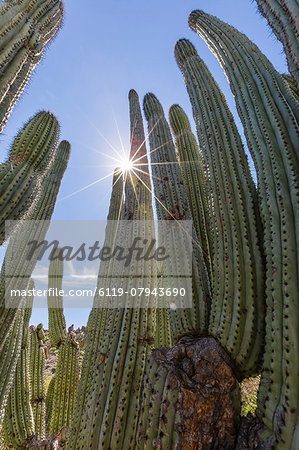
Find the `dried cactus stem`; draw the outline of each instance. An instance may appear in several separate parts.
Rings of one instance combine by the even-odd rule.
[[[177,345],[170,349],[160,348],[153,351],[144,385],[144,396],[138,438],[138,448],[142,449],[161,448],[183,448],[187,450],[195,448],[219,448],[234,449],[239,422],[240,406],[240,395],[238,382],[231,368],[231,361],[228,355],[213,337],[192,338],[185,337],[179,341]]]

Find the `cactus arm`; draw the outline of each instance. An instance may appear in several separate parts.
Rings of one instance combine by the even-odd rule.
[[[185,113],[179,105],[173,105],[169,111],[169,119],[172,130],[176,140],[176,148],[187,194],[192,212],[193,223],[200,243],[202,247],[206,264],[208,270],[211,283],[212,283],[212,269],[211,264],[212,248],[210,232],[208,204],[207,198],[205,177],[204,172],[203,165],[198,146],[195,137],[191,131],[190,123]]]
[[[62,287],[63,269],[63,261],[59,259],[60,258],[55,259],[55,252],[52,261],[50,262],[49,273],[49,277],[48,288],[50,293],[53,287],[54,294],[48,295],[48,304],[49,326],[49,337],[51,342],[53,346],[58,347],[67,334],[66,329],[66,324],[64,315],[63,310],[63,300],[61,296],[55,293],[60,291]],[[62,250],[58,249],[57,248],[57,254]]]
[[[0,80],[0,97],[1,101],[0,122],[0,132],[2,132],[11,111],[18,98],[24,89],[28,81],[33,70],[40,60],[45,47],[56,34],[61,24],[63,16],[63,6],[61,2],[57,0],[37,1],[33,0],[30,2],[9,3],[0,10],[0,45],[1,49],[0,62],[1,73]]]
[[[32,326],[30,328],[30,371],[31,393],[31,400],[33,412],[35,429],[35,435],[41,440],[45,438],[45,349],[43,343],[44,334],[41,323],[36,328]]]
[[[3,168],[0,172],[0,242],[3,242],[5,238],[5,220],[21,220],[27,216],[34,208],[38,201],[41,190],[41,183],[44,176],[51,165],[51,161],[58,143],[59,129],[59,125],[55,117],[51,114],[45,112],[41,112],[28,122],[15,139],[11,149],[9,160],[4,164]]]
[[[298,142],[295,137],[298,132],[297,114],[299,109],[297,101],[281,76],[253,43],[232,27],[213,17],[196,10],[189,18],[190,25],[206,41],[219,60],[229,80],[235,99],[239,115],[243,124],[249,149],[254,159],[258,177],[260,209],[264,227],[264,248],[267,266],[266,275],[266,344],[262,376],[258,402],[258,415],[263,421],[267,429],[262,439],[272,445],[283,442],[287,446],[291,447],[298,419],[298,391],[296,387],[296,374],[299,370],[298,333],[298,310],[295,306],[298,296],[298,246],[294,249],[294,243],[298,242],[298,192]]]
[[[61,343],[59,350],[57,365],[55,376],[55,382],[53,388],[51,411],[51,416],[49,428],[49,434],[51,435],[58,432],[65,426],[69,427],[71,422],[72,415],[75,405],[74,401],[79,380],[79,372],[80,374],[79,361],[80,351],[79,346],[73,335],[68,335]]]
[[[51,415],[52,417],[53,401],[54,392],[55,380],[56,379],[55,374],[54,374],[51,379],[47,389],[45,402],[46,408],[45,424],[46,426],[46,435],[49,435],[50,429]]]
[[[297,2],[293,0],[256,0],[260,13],[267,19],[268,23],[276,37],[280,40],[283,45],[288,64],[289,71],[293,78],[298,90],[299,88],[299,34],[298,30],[299,18],[299,6]]]

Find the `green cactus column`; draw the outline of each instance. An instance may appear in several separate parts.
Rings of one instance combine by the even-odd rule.
[[[45,336],[42,324],[36,326],[38,327],[31,326],[29,330],[30,336],[30,372],[31,394],[31,399],[34,421],[34,428],[36,437],[41,440],[45,438],[45,417],[46,413],[45,398],[46,394],[45,390],[45,349],[44,342]]]
[[[0,243],[3,243],[15,229],[16,225],[12,225],[10,229],[6,228],[6,236],[5,233],[5,220],[18,221],[28,217],[33,210],[40,196],[42,179],[51,165],[51,160],[57,147],[59,136],[59,125],[54,115],[46,112],[40,112],[31,119],[27,123],[19,133],[15,139],[10,152],[9,159],[0,166]]]
[[[54,374],[51,379],[46,392],[46,398],[45,402],[46,406],[46,415],[45,419],[46,431],[46,435],[49,436],[50,432],[50,426],[52,413],[53,407],[54,390],[55,384],[55,378],[56,380],[55,374]]]
[[[298,2],[291,0],[256,0],[259,10],[263,16],[267,19],[268,23],[276,37],[280,40],[283,45],[287,60],[289,70],[294,80],[298,91],[299,87],[299,33],[298,29],[299,17],[299,7]]]
[[[144,110],[148,125],[150,147],[151,151],[150,155],[157,214],[159,220],[192,220],[191,210],[183,181],[182,173],[177,160],[174,146],[169,126],[165,118],[162,107],[157,98],[152,94],[147,94],[144,99]],[[210,289],[207,270],[204,259],[201,244],[194,232],[191,237],[193,245],[193,253],[192,276],[193,294],[192,308],[182,308],[170,312],[170,321],[173,339],[177,339],[189,332],[206,332],[210,297]],[[183,257],[184,248],[176,248],[175,238],[168,237],[173,240],[174,251],[177,258],[176,274],[180,275],[180,261]]]
[[[56,433],[64,427],[69,427],[75,405],[75,397],[79,379],[80,369],[79,364],[80,350],[79,345],[75,338],[75,334],[70,334],[61,342],[59,350],[55,376],[55,382],[52,388],[53,389],[52,394],[49,430],[49,435]]]
[[[217,57],[223,68],[233,91],[239,115],[243,125],[249,149],[254,159],[258,180],[260,209],[264,228],[264,250],[266,258],[266,343],[257,414],[263,421],[267,431],[260,437],[268,445],[283,445],[287,448],[298,448],[299,391],[298,386],[299,356],[299,346],[298,325],[299,321],[298,300],[298,246],[299,214],[298,201],[299,197],[298,184],[299,177],[298,148],[298,104],[285,81],[273,67],[269,61],[249,39],[235,29],[216,18],[200,11],[194,11],[189,18],[189,24],[208,44]]]
[[[33,0],[20,2],[8,1],[5,4],[0,10],[0,46],[1,50],[0,59],[0,69],[1,73],[0,78],[0,132],[2,132],[12,109],[26,85],[34,69],[42,57],[43,52],[48,43],[50,42],[60,28],[63,16],[63,3],[57,0]]]
[[[27,297],[27,306],[24,312],[23,331],[20,355],[18,360],[15,374],[6,407],[5,414],[2,426],[2,430],[5,444],[10,447],[17,448],[24,447],[26,443],[34,434],[34,419],[31,401],[30,366],[29,355],[30,357],[30,342],[28,329],[32,306],[32,297]],[[27,287],[30,292],[34,286],[32,280]]]
[[[49,291],[48,298],[49,332],[49,337],[51,342],[53,346],[58,347],[65,337],[67,333],[65,319],[63,311],[63,298],[59,294],[62,288],[63,270],[63,261],[59,257],[55,258],[62,251],[58,247],[55,253],[54,251],[53,258],[50,263],[48,279],[48,293]]]
[[[192,105],[201,150],[206,167],[212,241],[213,245],[213,296],[209,327],[209,331],[227,350],[233,357],[242,376],[258,373],[260,366],[263,342],[264,314],[264,284],[262,258],[258,235],[261,231],[259,214],[256,206],[257,196],[240,136],[224,97],[204,62],[199,58],[193,45],[188,40],[179,40],[175,48],[175,55],[179,66],[183,74]]]
[[[86,347],[82,368],[82,376],[78,391],[80,410],[75,412],[68,445],[70,449],[84,449],[89,448],[108,449],[134,448],[141,394],[141,389],[145,368],[154,334],[153,326],[154,318],[146,307],[141,308],[133,303],[129,295],[125,294],[121,300],[123,304],[114,308],[98,310],[99,303],[97,297],[89,320]],[[149,222],[147,233],[152,233],[151,226],[153,216],[149,192],[145,182],[133,172],[132,174],[124,173],[121,178],[121,186],[124,178],[131,186],[125,187],[126,198],[121,218],[129,222],[132,226],[127,229],[120,224],[118,234],[118,242],[130,242],[132,238],[131,234],[134,221]],[[148,171],[145,145],[141,145],[142,119],[137,93],[131,90],[129,95],[131,130],[139,136],[131,136],[131,148],[130,157],[139,154],[144,160],[144,172]],[[122,197],[115,197],[115,183],[108,218],[118,217],[122,202]],[[119,282],[126,290],[140,287],[140,279],[120,277]],[[117,261],[113,261],[113,267],[110,267],[111,273],[122,275],[122,269]],[[137,270],[134,261],[130,267],[130,274]],[[149,276],[146,281],[141,280],[146,286],[153,281]],[[93,339],[97,335],[103,336],[97,342]],[[105,242],[109,239],[109,222]],[[99,278],[103,269],[101,264]],[[110,245],[116,241],[114,237]]]
[[[28,274],[28,278],[24,277],[17,280],[12,277],[6,280],[6,274],[5,261],[1,270],[0,285],[0,371],[2,375],[0,381],[0,412],[4,411],[11,384],[12,382],[17,361],[21,349],[22,327],[24,312],[22,306],[25,301],[21,296],[10,296],[10,289],[26,289],[29,278],[34,268],[36,260],[32,257],[30,261],[24,259],[23,255],[27,244],[30,240],[38,239],[43,240],[47,230],[47,222],[41,227],[32,227],[31,223],[24,222],[21,229],[11,239],[7,248],[7,252],[14,252],[18,257],[18,261],[12,268],[13,273],[17,276],[21,273],[25,273],[25,269]],[[67,166],[70,150],[70,144],[66,141],[62,141],[55,154],[51,167],[43,179],[41,185],[41,195],[35,207],[27,219],[40,221],[49,221],[52,215],[63,175]],[[4,417],[0,414],[0,425]]]
[[[209,274],[209,277],[212,285],[212,245],[210,231],[210,214],[208,208],[208,204],[206,188],[206,177],[204,171],[203,164],[199,149],[195,137],[192,132],[188,118],[182,108],[178,105],[172,105],[169,111],[169,120],[175,139],[175,143],[180,166],[182,172],[185,188],[187,193],[192,214],[193,223],[200,243],[202,247],[204,257]]]

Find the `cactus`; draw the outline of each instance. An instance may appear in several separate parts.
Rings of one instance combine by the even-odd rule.
[[[3,413],[9,392],[21,347],[22,329],[25,301],[19,297],[10,297],[9,293],[11,289],[26,289],[28,281],[27,277],[17,279],[12,277],[6,280],[5,273],[5,261],[1,270],[0,289],[0,369],[1,373],[6,375],[1,377],[0,390],[0,426],[3,418]],[[51,167],[44,178],[41,185],[41,194],[39,199],[33,210],[27,218],[31,220],[46,221],[50,220],[53,212],[61,181],[68,162],[70,147],[68,141],[62,141],[57,150],[52,163]],[[38,237],[41,241],[46,234],[48,225],[47,221],[42,228],[32,227],[32,222],[25,222],[18,232],[13,236],[8,245],[7,252],[16,252],[19,258],[18,263],[13,269],[17,277],[21,273],[31,274],[35,265],[35,259],[26,260],[26,268],[22,255],[26,248],[27,242],[36,238],[37,231],[40,233]],[[23,272],[19,272],[21,267]]]
[[[20,355],[18,360],[15,374],[8,400],[2,427],[3,435],[5,444],[14,448],[19,448],[25,445],[27,441],[31,438],[34,433],[34,418],[31,403],[30,368],[29,359],[30,345],[28,332],[28,328],[32,307],[32,297],[28,297],[27,307],[24,314],[22,341]],[[29,290],[33,289],[34,285],[31,279],[28,288]]]
[[[46,414],[45,419],[46,431],[46,435],[48,436],[50,432],[50,426],[52,413],[53,405],[54,392],[55,382],[56,378],[54,373],[51,379],[47,389],[46,396],[45,405],[46,403]]]
[[[33,413],[35,429],[35,435],[40,439],[45,439],[45,415],[46,411],[45,402],[45,398],[46,394],[45,389],[45,349],[43,342],[45,336],[42,325],[40,323],[37,327],[31,326],[29,330],[30,334],[30,372],[31,394],[31,401]]]
[[[264,300],[263,295],[264,283],[261,251],[258,240],[260,229],[260,220],[256,206],[257,196],[240,136],[224,97],[203,61],[199,58],[193,45],[188,40],[181,40],[176,44],[175,55],[179,66],[184,76],[190,98],[207,175],[209,206],[209,210],[214,212],[210,216],[212,240],[214,244],[213,253],[213,281],[212,304],[209,329],[210,334],[217,338],[233,357],[242,375],[256,374],[259,370],[263,341]],[[232,248],[234,253],[230,256]]]
[[[65,319],[63,311],[63,300],[59,294],[58,294],[62,287],[63,269],[63,261],[59,258],[55,258],[61,250],[57,249],[55,253],[54,251],[53,257],[50,263],[49,272],[48,292],[54,292],[54,294],[48,295],[48,303],[49,325],[49,337],[51,342],[53,346],[58,347],[63,340],[67,336]],[[53,291],[50,290],[53,288]]]
[[[200,11],[194,11],[189,18],[189,24],[208,44],[219,60],[229,81],[234,94],[239,115],[243,124],[249,149],[254,160],[258,178],[260,211],[264,227],[264,249],[266,261],[266,342],[257,413],[264,423],[266,430],[261,439],[271,445],[282,443],[288,448],[298,445],[298,433],[295,432],[298,419],[298,403],[297,375],[299,367],[298,309],[296,305],[298,294],[298,256],[293,244],[298,242],[298,200],[299,196],[298,185],[299,174],[298,153],[298,121],[298,103],[285,81],[261,52],[248,38],[235,29],[216,18]]]
[[[298,91],[299,87],[299,34],[298,30],[299,12],[299,6],[296,1],[288,0],[256,0],[260,12],[267,20],[269,25],[277,38],[280,40],[283,45],[287,60],[289,70],[294,80]]]
[[[5,220],[15,221],[22,220],[30,215],[38,201],[41,191],[41,183],[45,174],[50,167],[52,158],[58,143],[59,133],[59,125],[56,119],[52,114],[45,112],[40,112],[30,119],[14,140],[10,153],[9,159],[0,166],[0,245],[14,230],[16,225],[5,228]]]
[[[52,435],[58,432],[64,427],[69,427],[71,422],[72,415],[75,404],[75,397],[79,379],[79,363],[80,349],[74,335],[71,334],[62,340],[59,350],[55,378],[55,382],[52,388],[53,389],[52,394],[49,430],[49,434]]]
[[[175,150],[170,131],[169,126],[165,118],[162,107],[157,98],[152,94],[147,94],[144,99],[144,110],[146,118],[148,122],[149,138],[151,153],[150,153],[157,213],[158,220],[192,220],[191,210],[184,186],[182,174],[176,157]],[[193,243],[193,262],[192,266],[193,284],[194,295],[192,308],[180,309],[170,312],[170,323],[172,336],[175,340],[189,332],[196,332],[201,333],[207,331],[207,325],[210,296],[210,287],[208,278],[208,274],[201,245],[195,233],[191,236]],[[178,259],[177,264],[177,273],[180,274],[180,259],[183,257],[182,253],[185,249],[174,249]]]
[[[77,397],[81,409],[76,409],[73,421],[68,445],[69,449],[98,448],[130,448],[134,445],[137,428],[142,383],[145,367],[154,333],[152,324],[154,320],[150,311],[145,308],[131,308],[129,297],[125,300],[127,307],[100,310],[96,308],[97,302],[91,313],[89,321],[85,354],[83,359],[82,374]],[[133,173],[130,179],[132,186],[125,188],[126,196],[122,219],[127,220],[152,220],[153,216],[149,192],[145,182]],[[137,95],[135,91],[129,91],[131,131],[132,130],[130,158],[139,153],[143,160],[144,168],[148,171],[145,145],[139,146],[143,136],[141,113]],[[109,218],[114,217],[118,218],[123,199],[119,196],[115,198],[115,191],[118,185],[115,184],[112,193],[112,205],[117,207],[112,210],[110,205]],[[125,285],[127,289],[133,286],[138,287],[141,279],[132,279]],[[152,283],[153,279],[149,277],[145,282]],[[99,335],[103,338],[97,341],[94,337]],[[130,239],[130,236],[123,236],[124,239]],[[106,233],[106,242],[110,236]],[[127,278],[119,282],[125,283]]]
[[[201,339],[185,337],[174,347],[170,349],[164,348],[155,349],[152,353],[145,380],[143,397],[136,448],[141,450],[157,448],[166,449],[215,448],[232,449],[239,424],[233,420],[240,413],[239,390],[238,382],[233,373],[230,358],[217,342],[211,337],[205,337]]]
[[[19,2],[7,1],[0,10],[0,46],[1,50],[0,67],[1,72],[0,83],[0,132],[2,132],[12,109],[25,87],[34,69],[42,57],[43,52],[45,48],[55,35],[60,27],[63,16],[63,6],[61,2],[57,0],[38,1],[34,0],[28,1],[23,0]]]
[[[200,243],[202,247],[203,254],[208,271],[211,284],[212,284],[212,241],[211,243],[208,203],[207,196],[205,175],[202,161],[196,139],[192,132],[188,118],[182,109],[179,105],[173,105],[169,111],[169,121],[176,140],[175,143],[179,162],[182,173],[185,188],[187,193],[192,214],[193,223]]]

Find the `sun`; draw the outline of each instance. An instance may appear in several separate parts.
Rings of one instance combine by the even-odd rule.
[[[119,163],[119,170],[124,173],[127,172],[129,172],[134,169],[134,164],[132,160],[124,158]]]

